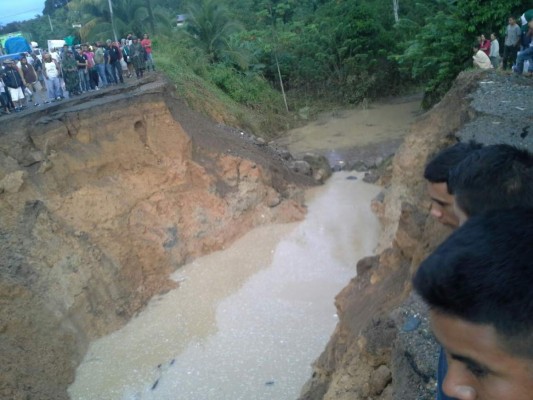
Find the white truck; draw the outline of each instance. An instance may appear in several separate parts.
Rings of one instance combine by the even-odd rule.
[[[62,48],[65,44],[66,43],[65,40],[59,39],[61,40],[48,40],[47,42],[48,48],[48,52],[52,53],[51,52],[55,49],[59,49]]]

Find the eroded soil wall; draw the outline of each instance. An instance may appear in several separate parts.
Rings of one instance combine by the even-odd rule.
[[[305,212],[301,187],[311,183],[308,179],[291,173],[275,154],[265,155],[265,151],[192,112],[175,95],[165,82],[155,81],[97,94],[92,100],[63,103],[17,118],[6,119],[0,129],[0,354],[0,398],[13,399],[67,399],[66,388],[74,377],[74,371],[91,340],[119,328],[155,294],[163,292],[176,284],[168,279],[168,274],[190,259],[221,248],[257,224],[299,220]]]

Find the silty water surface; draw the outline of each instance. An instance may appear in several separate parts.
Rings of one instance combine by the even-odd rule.
[[[172,277],[180,282],[180,287],[153,299],[144,311],[130,321],[124,328],[92,343],[68,392],[72,399],[237,400],[294,400],[311,374],[311,363],[321,354],[338,321],[333,297],[355,276],[357,259],[372,254],[377,242],[379,226],[376,217],[370,212],[370,200],[377,195],[379,188],[354,179],[355,174],[337,173],[323,187],[311,190],[307,217],[301,223],[265,226],[253,230],[227,249],[201,258],[177,271]]]

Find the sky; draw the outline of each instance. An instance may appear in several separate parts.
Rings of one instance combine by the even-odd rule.
[[[10,22],[31,19],[37,14],[41,14],[46,0],[0,0],[0,24],[4,25]]]

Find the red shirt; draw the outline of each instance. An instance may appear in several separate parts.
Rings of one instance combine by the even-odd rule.
[[[483,40],[485,41],[481,41],[480,46],[480,50],[482,50],[488,57],[490,54],[491,42],[488,40]]]
[[[150,54],[152,52],[151,47],[151,40],[146,38],[142,40],[141,39],[141,44],[145,50],[147,54]]]

